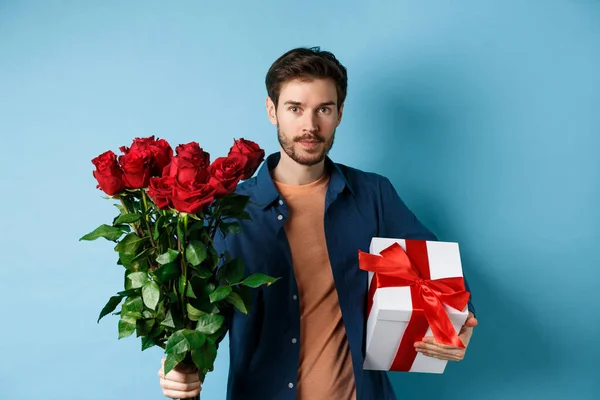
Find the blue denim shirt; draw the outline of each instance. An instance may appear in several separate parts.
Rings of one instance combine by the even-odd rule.
[[[277,190],[269,172],[279,163],[280,153],[270,155],[255,177],[240,184],[237,193],[251,196],[247,210],[252,217],[252,221],[242,220],[243,233],[230,235],[214,244],[227,251],[234,257],[242,257],[246,265],[246,276],[258,272],[282,278],[273,285],[253,290],[251,313],[245,315],[236,310],[229,320],[230,362],[227,400],[295,400],[300,347],[301,346],[299,296],[284,226],[289,214],[285,201]],[[368,281],[368,274],[358,268],[358,250],[368,251],[371,240],[374,236],[383,237],[436,240],[435,236],[421,224],[400,198],[388,179],[377,174],[365,172],[336,163],[327,158],[326,165],[331,178],[326,194],[324,224],[327,248],[344,324],[350,348],[358,400],[396,400],[386,372],[363,370],[365,334],[365,311]]]

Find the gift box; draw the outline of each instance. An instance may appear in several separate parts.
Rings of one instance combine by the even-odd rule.
[[[372,238],[369,254],[359,250],[359,265],[361,269],[368,271],[369,287],[367,311],[366,350],[364,370],[377,370],[429,373],[444,373],[447,361],[429,357],[415,351],[414,344],[425,336],[434,336],[437,342],[460,347],[464,347],[457,335],[468,317],[467,303],[470,295],[465,289],[458,243],[445,242],[383,238]]]

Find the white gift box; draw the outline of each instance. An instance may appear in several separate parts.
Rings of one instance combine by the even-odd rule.
[[[366,353],[364,365],[365,370],[390,370],[411,316],[413,307],[410,286],[377,288],[373,298],[373,304],[367,320],[366,345]],[[427,253],[429,260],[431,280],[456,277],[463,277],[458,243],[448,242],[426,241]],[[432,373],[443,374],[447,361],[429,357],[418,352],[409,372]],[[376,237],[372,239],[369,253],[378,254],[396,242],[406,251],[405,241],[401,239],[380,238]],[[457,334],[465,322],[468,316],[467,306],[460,312],[451,307],[443,305]],[[369,286],[374,276],[374,272],[369,272]],[[434,336],[429,327],[425,336]]]

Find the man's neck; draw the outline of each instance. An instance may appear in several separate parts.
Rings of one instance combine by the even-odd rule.
[[[279,162],[272,172],[272,178],[276,181],[288,185],[303,185],[311,183],[321,178],[325,172],[325,162],[324,160],[317,164],[312,166],[301,165],[293,160],[281,149],[281,157]]]

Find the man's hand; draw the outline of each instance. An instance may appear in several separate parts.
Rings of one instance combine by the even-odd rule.
[[[161,367],[158,373],[160,380],[160,384],[163,390],[164,396],[174,399],[184,399],[191,398],[198,395],[202,388],[201,383],[198,377],[197,370],[193,367],[183,367],[181,364],[176,367],[165,376],[164,373],[164,367],[165,357],[161,361]]]
[[[421,353],[427,356],[437,358],[442,360],[457,361],[461,361],[464,357],[472,335],[473,329],[478,323],[473,313],[469,312],[469,315],[465,323],[462,327],[458,335],[465,347],[466,348],[460,348],[453,346],[438,344],[433,337],[424,337],[421,341],[414,344],[416,351]]]

